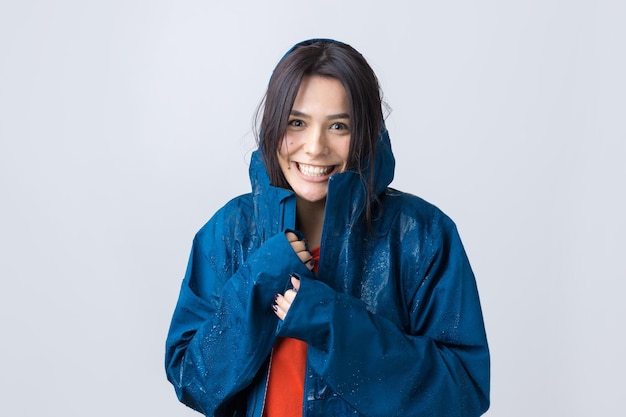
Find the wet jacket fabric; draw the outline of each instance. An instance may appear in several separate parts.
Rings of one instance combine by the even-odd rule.
[[[283,232],[295,229],[295,196],[291,191],[271,186],[261,156],[255,151],[249,168],[253,192],[235,198],[218,211],[196,235],[166,344],[166,372],[181,402],[208,416],[261,416],[273,344],[278,336],[299,338],[308,344],[303,416],[368,416],[372,417],[411,416],[480,416],[489,406],[489,354],[475,279],[454,223],[440,210],[420,198],[389,188],[395,167],[386,129],[378,139],[375,169],[377,203],[370,231],[363,220],[366,195],[361,175],[352,171],[334,175],[329,181],[318,274],[309,271],[293,251]],[[298,275],[302,285],[283,323],[276,317],[271,308],[275,294],[289,289],[289,274]]]

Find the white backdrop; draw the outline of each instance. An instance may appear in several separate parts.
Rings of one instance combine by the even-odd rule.
[[[275,63],[294,42],[313,37],[334,37],[360,49],[377,72],[392,112],[387,120],[398,165],[394,187],[420,195],[442,208],[456,221],[477,276],[492,355],[492,417],[541,416],[624,416],[624,289],[626,142],[626,3],[619,0],[572,0],[403,2],[339,1],[71,1],[0,1],[0,315],[1,327],[0,416],[197,416],[179,403],[163,372],[164,341],[194,233],[226,200],[248,190],[247,163],[253,146],[252,117]]]

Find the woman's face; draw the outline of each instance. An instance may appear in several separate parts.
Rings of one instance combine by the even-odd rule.
[[[278,152],[278,158],[281,169],[287,181],[298,197],[309,202],[319,202],[326,198],[329,178],[334,174],[345,171],[348,160],[350,141],[350,121],[349,106],[346,92],[341,82],[333,78],[317,76],[309,76],[303,78],[290,115],[286,134]]]

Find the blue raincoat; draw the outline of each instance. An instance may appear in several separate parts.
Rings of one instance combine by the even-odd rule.
[[[475,280],[454,223],[437,208],[417,197],[388,187],[393,177],[394,160],[385,128],[377,142],[376,189],[379,201],[370,231],[363,221],[366,194],[361,175],[355,172],[336,173],[329,181],[318,274],[308,270],[292,249],[283,232],[295,228],[295,196],[291,191],[271,186],[261,156],[255,151],[250,166],[252,192],[231,200],[197,233],[166,343],[166,372],[181,402],[208,416],[262,416],[271,350],[278,335],[300,339],[308,344],[307,365],[303,409],[303,416],[479,416],[488,409],[490,372],[489,354]],[[289,274],[299,275],[302,285],[283,323],[271,310],[274,294],[284,292],[289,285]]]

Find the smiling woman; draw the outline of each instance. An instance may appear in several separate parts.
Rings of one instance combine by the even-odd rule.
[[[328,181],[332,175],[345,171],[348,163],[350,142],[349,117],[349,108],[347,96],[343,85],[334,78],[315,76],[303,78],[289,118],[287,132],[278,152],[278,161],[284,178],[296,195],[297,219],[297,227],[307,236],[313,248],[320,245],[323,215],[328,187]]]
[[[237,197],[219,210],[197,234],[167,339],[166,372],[181,402],[207,415],[272,417],[315,416],[480,416],[489,406],[489,354],[475,279],[453,221],[434,206],[417,197],[389,188],[395,164],[382,114],[381,96],[377,78],[363,57],[350,46],[333,40],[316,39],[299,43],[281,59],[270,80],[262,112],[258,151],[253,154],[250,171],[253,192]]]
[[[348,100],[342,84],[336,79],[315,76],[303,78],[290,115],[287,132],[278,153],[279,164],[287,182],[296,194],[297,200],[301,199],[311,202],[317,202],[326,198],[328,178],[333,174],[345,171],[348,162],[350,140]]]

